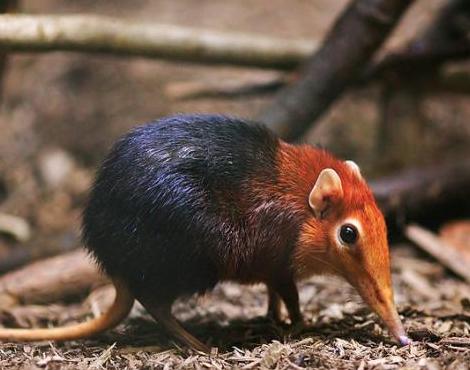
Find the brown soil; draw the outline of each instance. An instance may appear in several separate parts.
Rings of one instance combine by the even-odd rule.
[[[330,277],[315,277],[301,284],[301,303],[308,325],[301,333],[293,334],[286,328],[277,327],[263,317],[267,304],[265,290],[262,286],[244,287],[232,284],[223,284],[206,296],[177,302],[173,311],[192,333],[217,348],[218,353],[208,356],[179,348],[139,306],[135,308],[130,318],[116,329],[96,339],[62,344],[3,344],[0,348],[0,366],[4,369],[24,368],[69,369],[103,368],[108,369],[198,368],[283,369],[315,368],[328,369],[467,369],[470,361],[470,287],[443,269],[440,265],[425,258],[407,244],[393,247],[393,268],[397,302],[407,331],[414,341],[410,346],[400,347],[390,338],[374,314],[370,313],[352,289],[344,281]],[[32,310],[28,313],[36,319],[42,315],[49,321],[61,325],[81,317],[90,310],[89,303],[109,301],[109,290],[101,290],[102,296],[96,294],[83,305],[50,307],[47,311]],[[29,314],[23,312],[23,321]]]

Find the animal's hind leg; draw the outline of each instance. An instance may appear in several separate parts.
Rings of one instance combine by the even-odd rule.
[[[155,304],[141,300],[140,301],[145,308],[157,322],[159,322],[165,329],[169,333],[188,346],[199,351],[210,353],[210,348],[204,344],[184,329],[178,321],[174,317],[171,313],[171,304]]]

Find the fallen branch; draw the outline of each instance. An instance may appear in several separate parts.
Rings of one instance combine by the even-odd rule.
[[[425,76],[429,79],[429,72],[433,71],[443,63],[451,60],[456,61],[470,58],[470,43],[463,42],[459,44],[449,45],[428,45],[415,50],[411,47],[406,50],[399,52],[394,52],[387,55],[383,60],[371,65],[356,83],[360,86],[373,81],[392,80],[398,84],[410,84],[409,76],[413,81],[420,80]]]
[[[26,266],[18,270],[8,273],[0,278],[0,308],[4,309],[20,303],[24,304],[47,303],[54,302],[82,295],[97,286],[105,283],[106,279],[98,270],[94,263],[89,258],[84,250],[80,250],[39,261]]]
[[[468,190],[470,187],[470,159],[463,159],[438,166],[416,169],[409,169],[398,174],[381,178],[369,182],[376,198],[382,210],[387,217],[404,218],[414,214],[423,212],[429,214],[428,208],[432,206],[441,205],[454,201],[460,201],[463,206],[468,200]],[[441,213],[445,212],[441,207]]]
[[[253,35],[216,32],[169,25],[159,25],[134,23],[113,18],[87,15],[59,16],[46,15],[40,16],[10,15],[0,17],[0,49],[12,52],[32,52],[71,51],[109,53],[125,56],[139,56],[191,62],[238,65],[278,69],[293,69],[308,58],[316,47],[317,43],[304,40],[289,40],[264,37]],[[421,40],[416,40],[420,47],[410,47],[400,52],[391,53],[378,63],[371,65],[357,82],[362,84],[389,76],[400,76],[403,71],[409,73],[422,71],[422,65],[433,65],[439,62],[467,57],[470,53],[469,44],[446,45],[442,46],[429,43],[423,48]],[[184,91],[182,99],[197,97],[237,97],[272,92],[286,85],[290,78],[253,86],[228,87],[219,89],[215,87],[188,92],[188,98]]]
[[[456,61],[470,57],[470,44],[468,49],[455,49],[444,55],[437,56],[438,50],[429,50],[429,53],[423,53],[418,56],[406,53],[400,54],[393,54],[401,63],[388,63],[382,66],[380,62],[371,67],[378,66],[382,72],[366,71],[359,81],[355,82],[353,87],[359,89],[373,82],[382,82],[396,76],[400,79],[397,83],[409,85],[411,81],[420,88],[420,93],[424,96],[445,93],[464,95],[470,94],[470,75],[465,71],[442,70],[429,78],[427,71],[423,66],[432,63]],[[242,79],[214,82],[197,81],[177,82],[171,82],[165,88],[165,93],[170,99],[183,100],[208,98],[219,99],[238,99],[277,93],[280,89],[297,80],[298,76],[294,74],[287,74],[258,82],[246,81]],[[413,74],[414,80],[403,78],[403,69],[407,70],[406,75]],[[407,68],[405,66],[409,62]]]
[[[327,36],[323,44],[305,65],[298,82],[281,90],[274,99],[261,113],[258,118],[286,139],[293,140],[301,136],[314,120],[318,118],[341,93],[360,76],[364,65],[368,63],[371,57],[381,45],[412,1],[408,0],[356,0],[351,3],[339,18]]]
[[[314,41],[278,39],[239,33],[225,33],[170,25],[141,23],[125,21],[109,17],[86,15],[43,15],[39,16],[21,15],[0,15],[0,48],[9,52],[28,52],[73,51],[105,53],[150,57],[189,62],[198,62],[218,64],[228,64],[269,68],[290,69],[296,66],[302,61],[317,47]]]
[[[450,245],[449,245],[433,233],[417,225],[410,225],[405,228],[405,235],[418,246],[425,251],[430,254],[444,265],[463,278],[470,282],[470,272],[467,261]]]
[[[230,79],[203,81],[183,81],[171,82],[166,85],[164,89],[165,95],[172,99],[184,100],[189,99],[214,98],[216,99],[227,98],[232,98],[247,97],[253,95],[257,96],[271,92],[283,86],[290,81],[293,77],[277,73],[264,73],[257,76],[250,75],[246,77],[240,77],[236,79]]]

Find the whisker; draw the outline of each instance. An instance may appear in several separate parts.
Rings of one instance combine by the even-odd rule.
[[[341,272],[340,270],[330,263],[320,258],[315,256],[310,256],[314,259],[322,263],[323,263],[331,268],[341,276],[342,276]]]

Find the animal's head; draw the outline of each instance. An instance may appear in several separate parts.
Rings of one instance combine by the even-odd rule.
[[[354,287],[368,304],[383,320],[391,333],[401,344],[409,343],[394,304],[390,270],[390,262],[386,226],[383,215],[378,208],[371,192],[363,178],[357,165],[351,161],[341,162],[336,160],[331,168],[322,168],[312,186],[307,199],[311,214],[309,220],[304,224],[296,257],[306,274],[320,270],[342,276]]]

